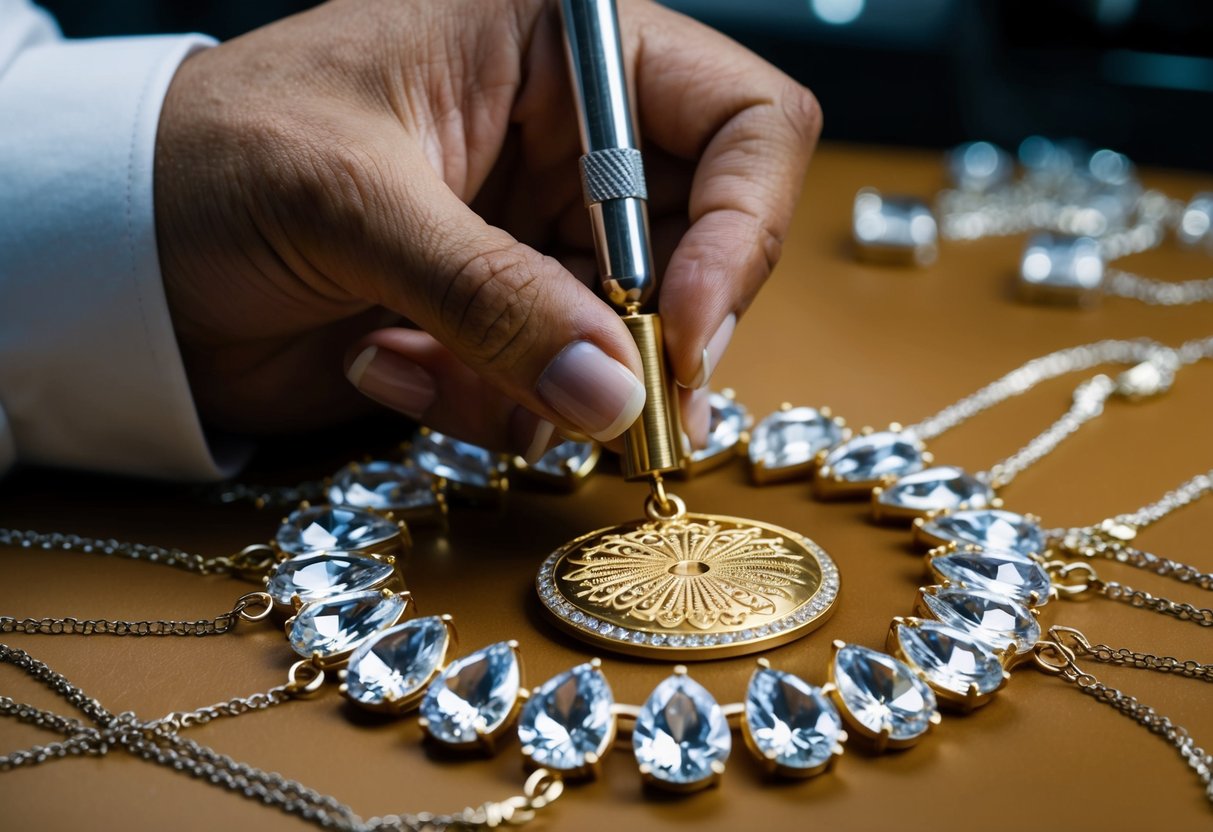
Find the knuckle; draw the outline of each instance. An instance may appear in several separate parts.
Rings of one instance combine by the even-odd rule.
[[[801,144],[810,146],[816,143],[821,131],[823,119],[822,111],[818,100],[808,88],[794,81],[789,81],[787,91],[783,97],[783,112]]]
[[[541,262],[518,245],[478,253],[459,269],[448,285],[441,300],[440,316],[452,329],[452,335],[465,351],[467,358],[482,366],[503,369],[516,365],[538,338],[534,322],[540,307]]]

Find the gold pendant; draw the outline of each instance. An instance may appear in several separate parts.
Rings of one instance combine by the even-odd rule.
[[[536,582],[540,599],[557,626],[596,647],[633,655],[664,659],[695,660],[748,654],[792,641],[821,626],[834,611],[840,583],[837,568],[827,553],[811,540],[793,531],[757,521],[717,515],[687,513],[681,499],[668,494],[665,512],[655,496],[646,501],[647,518],[591,532],[560,547],[543,562]]]

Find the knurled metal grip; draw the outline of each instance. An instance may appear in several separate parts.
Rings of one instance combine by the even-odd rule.
[[[640,150],[634,148],[612,147],[593,151],[581,157],[580,166],[584,200],[587,206],[615,199],[632,198],[647,200],[647,189]]]

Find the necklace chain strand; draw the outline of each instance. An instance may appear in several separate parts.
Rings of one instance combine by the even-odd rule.
[[[78,619],[73,617],[19,618],[0,615],[0,633],[16,633],[54,635],[69,634],[73,635],[156,636],[194,636],[199,637],[222,634],[231,630],[242,620],[258,620],[268,614],[273,602],[267,602],[264,593],[249,593],[239,598],[231,610],[211,619],[185,620],[136,620]]]
[[[283,703],[300,694],[289,685],[186,714],[175,713],[158,720],[140,723],[132,712],[113,714],[44,663],[21,650],[0,644],[0,662],[12,665],[43,684],[87,715],[98,727],[0,697],[0,714],[68,736],[65,740],[0,756],[0,771],[46,762],[51,759],[80,755],[105,755],[113,748],[123,748],[136,757],[162,765],[297,816],[320,827],[351,832],[468,830],[525,823],[540,809],[559,796],[563,784],[542,768],[529,778],[523,794],[450,815],[424,813],[391,815],[362,820],[351,808],[296,781],[234,760],[177,733],[183,728],[221,716],[230,716]]]
[[[1206,798],[1213,804],[1213,756],[1197,745],[1186,729],[1129,695],[1100,681],[1093,675],[1082,670],[1077,664],[1075,652],[1058,641],[1041,641],[1035,649],[1036,664],[1039,668],[1074,685],[1083,693],[1111,707],[1151,732],[1161,737],[1176,750],[1189,768],[1197,775],[1205,789]]]

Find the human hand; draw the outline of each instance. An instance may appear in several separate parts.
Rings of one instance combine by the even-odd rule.
[[[555,3],[544,0],[336,0],[188,58],[173,80],[162,111],[154,166],[158,241],[168,302],[196,401],[207,425],[245,433],[312,427],[349,417],[367,404],[343,378],[343,370],[365,395],[442,431],[485,446],[536,456],[552,438],[553,426],[611,440],[635,419],[643,402],[639,356],[618,314],[593,294],[595,260],[576,167],[580,149]],[[620,17],[644,145],[658,274],[665,265],[659,304],[674,375],[685,387],[704,387],[737,321],[775,264],[820,126],[819,110],[808,91],[725,37],[651,2],[621,1]],[[688,432],[706,434],[706,397],[699,395],[688,410]]]

